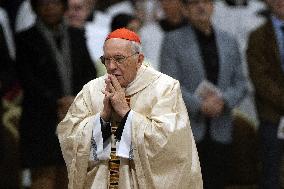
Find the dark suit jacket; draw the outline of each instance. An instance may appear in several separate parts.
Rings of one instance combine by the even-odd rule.
[[[284,115],[284,72],[281,67],[280,55],[277,43],[276,38],[271,20],[269,20],[250,35],[249,42],[247,52],[247,59],[249,70],[250,76],[255,88],[255,99],[259,117],[260,121],[269,121],[273,123],[278,123],[280,118],[280,117]]]
[[[35,26],[21,33],[16,36],[17,54],[17,67],[22,85],[24,90],[23,109],[22,118],[20,123],[21,147],[23,158],[23,167],[33,167],[45,165],[64,164],[62,157],[58,140],[55,131],[58,123],[57,110],[57,100],[63,96],[62,86],[58,69],[55,60],[51,55],[51,49],[47,42]],[[96,77],[96,71],[88,53],[84,36],[84,31],[72,28],[69,28],[71,58],[72,70],[72,82],[73,95],[75,95],[80,91],[84,84]]]
[[[3,118],[4,110],[2,102],[2,99],[4,95],[9,89],[12,85],[15,80],[15,76],[13,66],[13,62],[10,56],[9,55],[8,48],[6,42],[4,33],[1,24],[0,27],[0,154],[2,154],[0,158],[0,165],[1,163],[2,158],[4,158],[5,154],[3,143],[4,141],[4,131]]]
[[[15,79],[15,75],[13,67],[14,66],[13,61],[10,56],[9,53],[5,38],[5,36],[1,24],[0,27],[0,54],[1,52],[0,59],[0,94],[1,98],[2,96],[8,89],[11,85]]]

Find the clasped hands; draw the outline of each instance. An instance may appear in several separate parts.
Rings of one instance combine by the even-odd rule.
[[[218,117],[223,111],[224,109],[224,102],[223,98],[217,95],[216,93],[212,92],[213,93],[208,93],[203,99],[202,97],[201,111],[204,115],[210,118]]]
[[[120,117],[122,119],[130,109],[125,97],[125,89],[121,87],[121,86],[117,79],[114,75],[109,74],[107,78],[105,80],[106,86],[104,90],[102,90],[102,92],[105,96],[103,102],[104,107],[100,115],[103,120],[106,121],[110,121],[111,115],[113,111],[117,113]]]

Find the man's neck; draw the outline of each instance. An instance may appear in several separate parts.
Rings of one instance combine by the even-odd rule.
[[[195,29],[197,29],[201,32],[208,36],[209,35],[212,33],[212,27],[210,23],[205,23],[207,24],[200,24],[193,26],[197,28]]]
[[[171,25],[177,25],[181,23],[183,18],[181,14],[177,14],[174,16],[168,17],[167,19],[170,24],[171,22]]]
[[[58,32],[59,30],[60,24],[55,24],[57,25],[46,25],[46,26],[50,31],[54,32]]]
[[[55,32],[59,32],[62,27],[64,23],[64,20],[63,19],[57,23],[52,24],[48,24],[43,22],[44,25],[51,31],[57,33]]]

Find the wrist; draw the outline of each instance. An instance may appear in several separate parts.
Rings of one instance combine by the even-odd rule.
[[[100,115],[101,119],[105,122],[109,122],[110,118],[110,116],[108,116],[104,113],[101,113]]]
[[[101,121],[103,125],[107,125],[111,122],[109,121],[104,120],[101,116]]]
[[[121,119],[122,118],[131,110],[128,106],[128,108],[123,109],[120,114]]]

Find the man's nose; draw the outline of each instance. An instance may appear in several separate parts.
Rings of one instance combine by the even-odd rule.
[[[115,60],[111,58],[109,61],[108,66],[109,70],[115,70],[117,68],[117,64]]]

